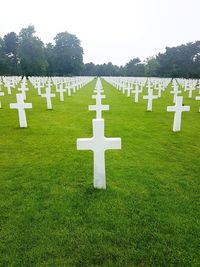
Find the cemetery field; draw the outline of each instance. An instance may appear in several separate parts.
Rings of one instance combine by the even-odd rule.
[[[106,190],[93,190],[93,151],[77,151],[76,146],[76,138],[88,138],[92,136],[92,120],[95,116],[95,112],[88,111],[88,106],[95,103],[91,96],[95,86],[96,79],[69,97],[65,94],[65,102],[60,102],[58,96],[52,99],[53,110],[46,110],[46,100],[38,96],[37,91],[30,84],[26,102],[31,102],[34,108],[26,110],[28,125],[27,129],[19,129],[17,110],[9,109],[9,103],[16,102],[15,94],[5,96],[0,113],[0,266],[144,266],[199,266],[200,260],[199,252],[200,232],[199,182],[200,176],[200,117],[199,108],[200,102],[193,99],[184,98],[184,105],[190,105],[191,111],[182,113],[182,132],[172,132],[174,112],[166,112],[167,106],[172,105],[171,83],[160,99],[153,101],[153,112],[146,112],[147,101],[142,99],[143,93],[139,95],[139,103],[133,103],[133,95],[129,98],[103,80],[102,82],[106,97],[102,102],[111,106],[110,110],[102,113],[105,120],[105,137],[122,137],[122,150],[111,150],[106,152]]]

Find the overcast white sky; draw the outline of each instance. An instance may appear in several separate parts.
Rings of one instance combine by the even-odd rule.
[[[1,0],[0,7],[0,36],[2,37],[7,33],[13,31],[17,33],[23,28],[31,24],[35,25],[36,33],[45,43],[52,42],[56,33],[64,31],[74,34],[80,39],[84,52],[84,62],[105,63],[111,61],[113,64],[122,65],[126,63],[131,59],[137,56],[144,60],[147,56],[152,56],[160,52],[164,52],[166,46],[174,46],[196,40],[200,40],[200,0],[98,0],[31,0]]]

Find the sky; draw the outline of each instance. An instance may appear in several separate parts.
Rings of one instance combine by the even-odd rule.
[[[200,0],[98,0],[30,0],[1,0],[0,7],[0,37],[12,31],[18,33],[23,28],[30,24],[35,25],[36,35],[41,38],[44,43],[53,42],[53,39],[57,33],[64,31],[74,34],[80,39],[84,52],[84,63],[92,62],[98,64],[111,62],[117,65],[124,65],[131,59],[138,57],[142,60],[150,56],[153,56],[160,52],[164,52],[166,46],[170,47],[179,45],[198,40],[200,40]]]

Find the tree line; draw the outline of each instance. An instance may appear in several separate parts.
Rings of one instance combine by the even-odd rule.
[[[71,76],[75,75],[98,76],[128,76],[143,77],[147,76],[158,77],[173,77],[196,78],[200,78],[200,41],[192,42],[175,47],[166,47],[166,51],[164,53],[160,53],[153,57],[149,57],[143,63],[138,57],[131,59],[128,63],[123,66],[114,65],[110,62],[106,64],[83,63],[83,49],[80,40],[73,34],[66,32],[62,32],[57,34],[54,39],[54,44],[50,43],[44,44],[41,39],[35,36],[35,29],[33,25],[29,25],[28,27],[24,28],[17,35],[14,31],[7,34],[2,38],[0,36],[0,75],[50,76]]]
[[[7,34],[2,38],[0,38],[0,75],[16,75],[35,76],[33,75],[41,76],[46,75],[51,76],[80,75],[82,71],[83,67],[83,49],[80,44],[80,40],[74,35],[67,32],[62,32],[57,34],[54,39],[55,43],[54,46],[52,43],[44,44],[41,39],[35,36],[35,30],[34,26],[30,25],[26,28],[22,28],[18,35],[14,31]]]

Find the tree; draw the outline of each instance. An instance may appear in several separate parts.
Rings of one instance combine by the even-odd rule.
[[[37,37],[34,36],[35,31],[34,26],[30,25],[26,28],[24,28],[20,31],[19,36],[19,52],[20,62],[22,74],[27,76],[36,75],[46,75],[47,63],[45,56],[44,45],[42,41]]]
[[[48,43],[45,48],[45,57],[47,61],[48,64],[47,69],[47,74],[48,76],[52,76],[56,74],[56,68],[55,70],[56,61],[55,57],[54,48],[53,44],[49,43]]]
[[[124,69],[125,73],[126,76],[130,76],[143,77],[144,75],[144,64],[142,63],[141,62],[139,58],[135,58],[131,60],[125,65]]]
[[[9,64],[7,59],[5,55],[4,46],[4,41],[0,36],[0,74],[3,75],[8,75],[9,73]]]
[[[146,59],[146,64],[144,68],[145,68],[145,76],[151,77],[155,77],[158,76],[158,66],[159,68],[158,62],[156,58],[157,57],[150,57]]]
[[[200,77],[199,67],[200,63],[199,59],[200,51],[200,41],[195,41],[197,42],[192,42],[185,44],[187,45],[182,45],[175,47],[166,47],[166,52],[162,54],[158,54],[157,59],[159,66],[158,70],[158,74],[163,76],[166,77],[186,77],[184,78]]]
[[[114,65],[110,62],[104,65],[104,71],[106,76],[119,76],[119,74],[120,68],[118,66]]]
[[[83,71],[82,70],[82,75],[87,76],[96,76],[96,67],[94,63],[91,62],[89,63],[84,64]]]
[[[57,34],[54,39],[55,41],[55,46],[54,48],[56,67],[57,74],[64,75],[78,75],[81,73],[83,66],[83,50],[81,46],[80,45],[80,41],[76,36],[65,31]]]
[[[114,65],[110,62],[106,64],[105,63],[100,65],[96,65],[91,62],[85,64],[83,70],[82,75],[95,76],[122,76],[123,74],[123,67],[121,67]]]
[[[18,75],[19,74],[18,67],[19,62],[18,53],[18,37],[16,33],[15,32],[11,32],[4,36],[4,50],[6,57],[7,57],[9,66],[10,74],[14,75]]]

